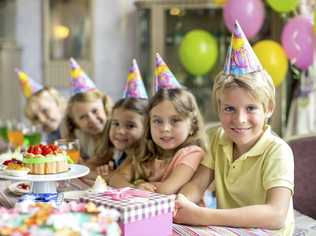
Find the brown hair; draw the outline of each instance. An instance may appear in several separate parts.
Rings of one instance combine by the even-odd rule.
[[[134,112],[144,117],[144,121],[146,118],[147,114],[146,110],[148,103],[147,99],[129,98],[123,98],[119,100],[118,100],[113,107],[112,111],[112,115],[116,108],[117,109],[122,109]],[[107,163],[112,159],[113,155],[114,147],[111,141],[109,136],[111,125],[111,118],[107,120],[107,122],[104,131],[103,131],[101,141],[96,150],[96,154],[98,157],[102,157],[104,159],[105,163]],[[132,146],[137,146],[138,144],[138,143],[134,145]]]
[[[191,145],[196,145],[200,147],[206,152],[206,137],[204,131],[204,123],[195,98],[192,93],[187,90],[183,88],[176,88],[174,89],[160,89],[151,99],[148,106],[148,115],[152,109],[159,104],[164,101],[169,101],[173,104],[176,111],[184,118],[189,118],[191,121],[192,128],[191,126],[192,131],[184,143],[183,143],[174,150],[175,152],[184,147]],[[149,114],[146,123],[144,138],[141,141],[141,145],[134,152],[131,156],[133,160],[133,164],[135,167],[135,178],[141,178],[146,180],[148,177],[145,168],[144,164],[148,161],[156,159],[160,155],[162,151],[153,141],[151,136],[150,125],[150,119]]]

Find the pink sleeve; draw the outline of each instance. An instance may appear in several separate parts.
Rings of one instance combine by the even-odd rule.
[[[167,178],[170,174],[178,165],[183,164],[191,167],[195,172],[204,156],[204,151],[199,147],[195,145],[193,145],[181,149],[176,153],[172,160],[169,164],[162,179],[163,180]]]

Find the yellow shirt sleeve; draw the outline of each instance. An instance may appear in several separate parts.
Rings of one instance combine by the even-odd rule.
[[[205,131],[208,137],[208,149],[209,149],[205,155],[201,163],[203,165],[213,170],[214,170],[214,151],[217,144],[218,146],[218,138],[216,138],[218,135],[219,131],[219,127],[213,127]]]
[[[288,145],[282,140],[278,145],[274,145],[271,150],[263,166],[263,186],[265,190],[270,189],[274,187],[285,187],[289,189],[293,192],[294,188],[294,159],[292,151]]]

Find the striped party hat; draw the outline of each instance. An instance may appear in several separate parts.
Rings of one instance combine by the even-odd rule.
[[[71,68],[70,76],[71,86],[74,94],[87,92],[96,88],[95,84],[94,83],[86,74],[77,62],[72,58],[70,58],[70,62]]]
[[[228,50],[224,67],[224,73],[227,74],[239,75],[243,75],[262,70],[262,66],[254,52],[245,35],[243,31],[237,21],[235,21],[233,34],[232,35],[231,43]]]
[[[155,71],[155,75],[154,86],[155,92],[162,88],[168,89],[177,88],[181,88],[181,86],[174,75],[170,70],[166,64],[158,53],[156,53],[156,57],[155,60],[156,64]]]
[[[148,99],[148,97],[140,72],[139,68],[135,59],[133,59],[132,65],[129,69],[128,73],[128,77],[127,82],[124,89],[123,96],[124,98],[129,97],[139,98],[144,99]]]
[[[17,73],[24,96],[27,98],[31,97],[32,95],[42,89],[43,89],[43,85],[37,82],[31,78],[23,71],[17,68],[15,68],[15,72]]]

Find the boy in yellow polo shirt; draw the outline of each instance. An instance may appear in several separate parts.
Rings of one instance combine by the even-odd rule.
[[[210,153],[205,158],[191,181],[184,186],[178,196],[176,204],[177,212],[174,218],[174,222],[194,225],[217,225],[239,227],[252,227],[269,229],[273,235],[292,235],[294,228],[294,221],[292,199],[294,184],[294,161],[291,149],[282,139],[273,134],[267,122],[273,112],[275,105],[275,89],[271,78],[262,68],[237,22],[236,22],[231,44],[226,61],[224,72],[215,79],[213,89],[213,97],[219,116],[221,127],[209,131],[210,142]],[[217,203],[217,209],[211,209],[199,206],[192,202],[199,202],[209,183],[215,179]]]

